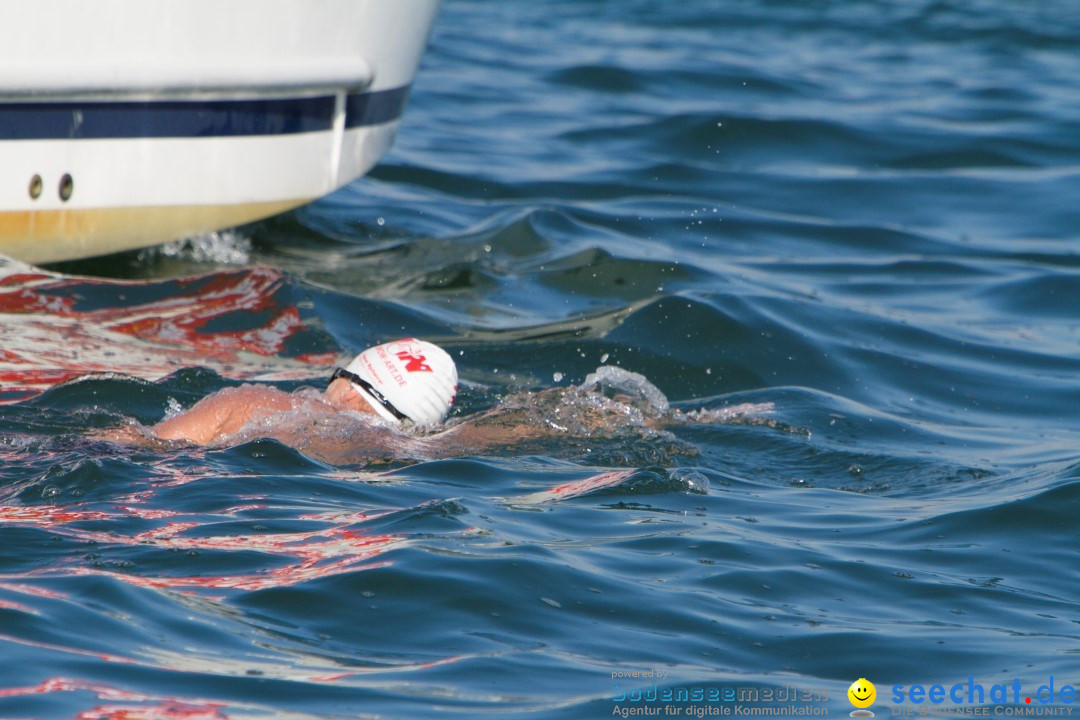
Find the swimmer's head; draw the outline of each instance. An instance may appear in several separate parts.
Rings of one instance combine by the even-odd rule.
[[[359,355],[343,370],[335,371],[334,378],[345,377],[380,417],[392,422],[412,421],[418,426],[435,425],[445,418],[456,396],[458,376],[454,361],[444,350],[428,342],[412,338],[408,338],[370,348]]]

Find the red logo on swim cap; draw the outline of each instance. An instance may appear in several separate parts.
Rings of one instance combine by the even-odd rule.
[[[426,357],[422,355],[416,356],[406,351],[400,351],[395,354],[400,360],[406,362],[405,370],[408,372],[432,372],[432,368],[426,364]]]

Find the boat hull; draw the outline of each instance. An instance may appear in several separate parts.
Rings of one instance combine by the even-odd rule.
[[[14,35],[0,44],[0,252],[29,262],[45,263],[142,247],[275,214],[327,194],[367,172],[391,145],[439,0],[272,0],[216,2],[201,0],[114,0],[93,4],[99,11],[92,14],[81,0],[52,1],[0,7],[0,36]],[[62,52],[77,65],[66,73],[46,62],[29,67],[26,58],[57,57]],[[76,31],[79,24],[96,22],[94,33]],[[46,32],[43,16],[53,18],[53,32]],[[27,40],[38,33],[36,50]]]

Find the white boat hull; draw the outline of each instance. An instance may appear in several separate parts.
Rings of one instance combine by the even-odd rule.
[[[0,249],[0,253],[38,264],[147,246],[272,215],[325,195],[368,171],[391,145],[439,0],[156,0],[110,0],[88,4],[79,0],[43,0],[0,5]],[[67,58],[67,73],[56,59]]]

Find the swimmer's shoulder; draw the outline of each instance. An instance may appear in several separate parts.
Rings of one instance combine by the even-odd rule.
[[[253,385],[243,385],[224,389],[204,398],[185,412],[164,420],[153,428],[153,432],[161,439],[186,441],[202,445],[210,444],[238,431],[254,417],[269,412],[286,412],[293,409],[295,405],[291,395],[272,387]]]
[[[278,410],[290,410],[296,405],[296,398],[291,394],[273,387],[263,385],[245,384],[238,386],[223,389],[211,397],[215,398],[217,402],[240,405],[256,405]]]

